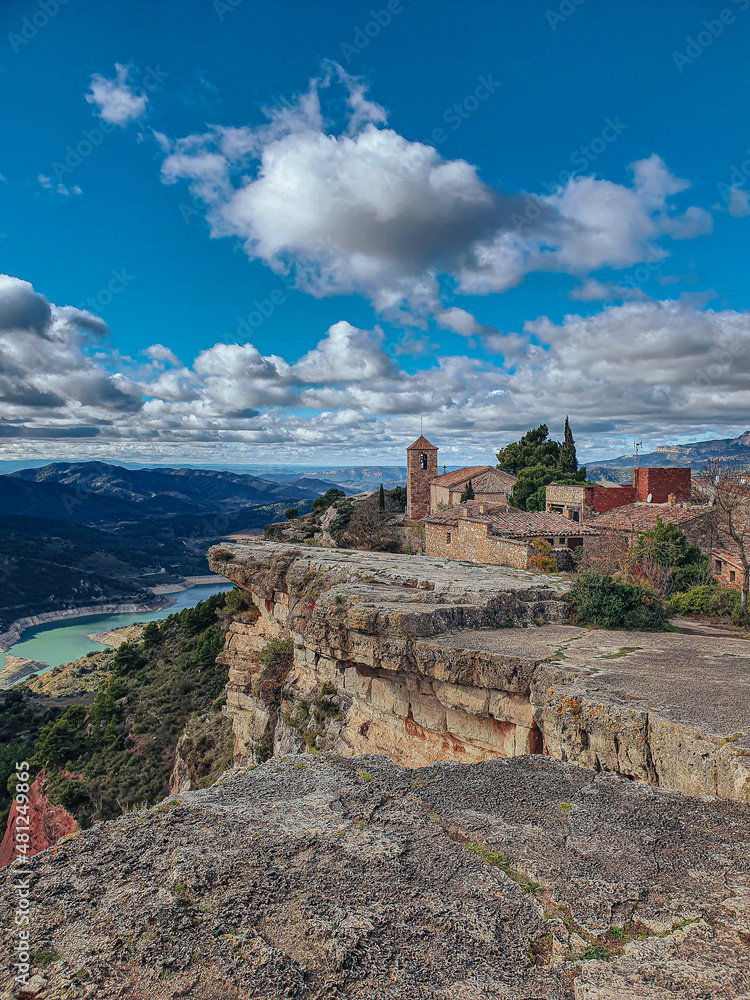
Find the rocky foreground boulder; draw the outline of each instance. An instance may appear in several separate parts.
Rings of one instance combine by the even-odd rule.
[[[535,755],[466,765],[448,762],[410,771],[380,758],[308,754],[272,759],[257,768],[229,772],[210,789],[184,793],[148,810],[73,835],[35,857],[23,870],[30,874],[32,967],[36,997],[229,1000],[292,998],[445,998],[449,1000],[605,1000],[750,998],[750,809],[741,803],[694,798]],[[13,983],[12,928],[19,863],[1,873],[4,946],[0,981],[7,997],[23,995]]]

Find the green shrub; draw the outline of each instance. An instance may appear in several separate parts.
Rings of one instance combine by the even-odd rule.
[[[270,640],[258,654],[258,660],[263,669],[259,672],[258,693],[261,698],[272,706],[277,706],[281,698],[281,690],[292,665],[293,657],[293,640],[289,638],[285,639],[278,638]]]
[[[667,604],[668,611],[674,615],[698,615],[714,618],[737,619],[739,615],[740,603],[740,591],[718,587],[714,585],[696,587],[684,593],[676,595]]]
[[[634,546],[632,559],[634,568],[641,567],[648,572],[648,567],[659,567],[668,571],[671,577],[670,589],[678,593],[702,584],[709,578],[707,558],[698,547],[690,544],[686,535],[675,524],[663,522],[658,515],[651,530],[639,534]]]
[[[593,571],[579,573],[571,590],[573,620],[580,625],[597,628],[647,631],[663,631],[669,628],[667,612],[662,601],[650,587],[623,583],[601,572]]]
[[[231,551],[223,549],[219,549],[215,551],[214,556],[215,560],[221,562],[228,562],[234,560],[235,556]]]
[[[335,487],[331,487],[324,495],[318,497],[312,501],[311,510],[314,513],[323,512],[335,502],[343,498],[347,495],[343,491]]]
[[[556,569],[555,558],[551,555],[552,547],[549,542],[542,538],[535,538],[532,542],[532,546],[536,553],[529,558],[529,565],[538,572],[545,573],[554,573]]]
[[[290,508],[285,511],[285,518],[288,520],[292,520],[297,518],[299,514],[298,508]]]

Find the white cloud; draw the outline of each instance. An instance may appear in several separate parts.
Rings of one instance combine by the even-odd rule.
[[[38,174],[38,181],[41,187],[46,190],[51,191],[64,197],[82,195],[82,189],[77,185],[72,186],[70,189],[60,182],[56,183],[49,177],[43,174]]]
[[[727,207],[729,214],[735,217],[744,217],[750,215],[750,192],[737,187],[732,187],[729,193],[729,197]]]
[[[154,344],[141,361],[122,358],[110,347],[107,327],[98,317],[72,307],[53,305],[27,282],[0,275],[0,456],[30,458],[59,456],[59,439],[67,439],[66,454],[157,460],[169,458],[246,461],[306,462],[355,454],[360,464],[389,458],[400,463],[405,442],[414,439],[421,415],[449,464],[490,459],[493,449],[544,421],[554,430],[568,413],[582,452],[593,442],[601,453],[639,435],[656,442],[737,431],[737,416],[750,411],[750,313],[706,310],[691,300],[630,302],[608,307],[593,316],[568,315],[560,324],[540,316],[519,333],[487,333],[468,312],[449,312],[446,318],[484,344],[484,358],[422,355],[421,368],[403,363],[404,353],[388,347],[382,329],[363,330],[341,320],[321,335],[315,347],[297,360],[262,354],[253,344],[217,343],[183,365],[168,345]]]
[[[573,288],[570,293],[570,298],[579,301],[600,301],[623,300],[642,300],[648,297],[639,289],[618,285],[613,282],[602,282],[596,279],[588,278],[580,285]]]
[[[130,81],[131,67],[116,63],[115,68],[116,75],[114,79],[109,79],[98,73],[94,73],[91,78],[90,92],[85,95],[86,101],[96,107],[96,112],[104,121],[123,127],[130,122],[143,117],[148,103],[148,96],[144,93],[136,93]]]
[[[507,291],[532,271],[557,270],[579,275],[604,266],[620,268],[663,254],[659,240],[692,238],[711,231],[711,215],[694,205],[677,214],[669,199],[685,191],[689,183],[674,176],[656,154],[631,164],[632,186],[592,177],[574,176],[553,195],[502,194],[479,179],[476,167],[463,160],[445,161],[434,147],[406,139],[388,127],[384,109],[366,97],[365,84],[329,63],[322,75],[294,100],[264,111],[269,121],[259,126],[218,127],[171,142],[161,134],[156,137],[163,151],[162,178],[165,183],[187,182],[193,196],[203,201],[213,237],[238,237],[249,257],[263,261],[278,273],[294,273],[297,287],[316,296],[358,293],[371,301],[379,313],[396,323],[426,327],[426,317],[448,313],[441,301],[440,276],[448,275],[459,294],[488,294]],[[321,98],[333,95],[340,88],[349,112],[338,123],[322,109]]]

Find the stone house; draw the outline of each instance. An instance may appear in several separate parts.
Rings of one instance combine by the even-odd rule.
[[[443,474],[432,480],[430,484],[430,512],[433,513],[459,504],[464,490],[470,481],[476,500],[505,503],[516,481],[515,476],[491,466],[477,466],[464,468]]]
[[[522,569],[530,569],[530,559],[536,554],[532,544],[535,538],[543,538],[559,553],[566,552],[584,545],[584,539],[598,535],[596,529],[556,513],[520,511],[505,504],[477,500],[464,503],[450,509],[431,514],[424,518],[425,532],[425,551],[428,556],[510,566]]]
[[[743,571],[738,547],[730,537],[720,536],[712,552],[711,559],[711,570],[715,579],[720,586],[740,590],[742,589]]]
[[[585,522],[602,534],[612,532],[624,535],[633,541],[639,533],[651,530],[659,517],[664,523],[675,524],[684,532],[691,544],[700,546],[704,551],[711,551],[715,542],[712,513],[712,507],[707,504],[679,503],[671,502],[659,504],[655,503],[636,502],[613,509],[603,514],[590,518]]]
[[[407,502],[406,515],[407,521],[416,521],[440,510],[460,503],[462,492],[470,480],[477,500],[505,503],[516,478],[491,466],[479,466],[463,468],[449,473],[438,474],[438,448],[421,435],[407,450]]]
[[[633,470],[633,483],[624,485],[611,484],[578,484],[570,485],[553,483],[546,487],[546,510],[562,514],[578,521],[584,521],[614,509],[635,503],[645,503],[662,504],[670,502],[690,502],[692,493],[691,469],[685,468],[638,468]]]

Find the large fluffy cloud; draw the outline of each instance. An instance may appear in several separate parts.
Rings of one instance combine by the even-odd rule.
[[[294,272],[298,287],[318,296],[357,293],[367,297],[385,317],[424,326],[424,316],[442,312],[440,278],[447,275],[460,293],[485,294],[507,291],[533,270],[558,270],[578,275],[600,267],[623,268],[661,253],[658,240],[691,238],[711,231],[711,215],[695,206],[677,214],[670,200],[690,185],[674,176],[656,154],[631,164],[632,183],[623,185],[599,178],[574,176],[552,195],[499,191],[480,180],[476,167],[463,160],[445,161],[434,147],[408,140],[386,126],[385,110],[365,97],[364,85],[332,63],[299,99],[266,111],[266,124],[233,128],[214,125],[209,131],[174,140],[158,135],[164,155],[162,178],[165,183],[188,182],[192,195],[203,202],[213,235],[240,238],[249,257],[261,260],[278,272]],[[341,87],[349,114],[336,122],[323,111],[320,98]]]
[[[750,313],[702,309],[687,301],[639,301],[606,308],[593,316],[569,315],[557,324],[542,316],[509,337],[480,326],[455,306],[445,312],[443,323],[483,344],[485,357],[439,356],[423,368],[404,366],[378,327],[367,331],[340,320],[319,336],[317,345],[296,361],[262,353],[252,344],[216,343],[186,364],[180,361],[167,343],[150,346],[140,362],[123,361],[109,345],[107,328],[98,317],[70,307],[53,305],[24,281],[0,276],[0,434],[3,458],[57,457],[64,439],[66,454],[162,461],[321,462],[356,454],[359,461],[401,460],[403,446],[416,436],[420,415],[449,463],[491,458],[492,449],[545,420],[556,434],[564,415],[569,413],[583,456],[590,445],[599,453],[623,447],[637,434],[654,444],[743,430],[736,421],[750,410]]]
[[[108,332],[105,324],[97,317],[79,309],[53,306],[27,282],[3,274],[0,278],[0,424],[7,436],[51,436],[56,430],[62,435],[69,430],[85,425],[106,427],[116,416],[133,413],[141,408],[141,394],[136,384],[119,373],[107,371],[95,357]]]

